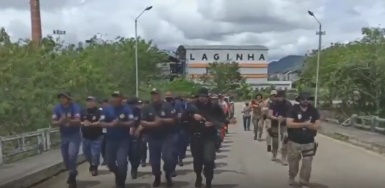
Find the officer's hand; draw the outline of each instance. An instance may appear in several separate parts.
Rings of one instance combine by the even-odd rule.
[[[310,120],[309,120],[305,122],[304,121],[304,126],[307,127],[308,127],[312,126],[313,122],[312,124]]]
[[[193,116],[194,120],[199,121],[204,120],[204,119],[201,115],[197,114],[194,114]]]
[[[211,127],[215,125],[211,122],[206,121],[205,124],[206,127]]]
[[[284,116],[278,116],[278,118],[277,118],[279,122],[282,122],[284,118],[282,117]]]
[[[130,129],[130,135],[133,136],[135,135],[136,129],[132,127]]]
[[[81,123],[85,126],[90,126],[92,124],[87,120]]]

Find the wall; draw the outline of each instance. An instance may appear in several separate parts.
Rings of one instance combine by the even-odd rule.
[[[207,68],[209,67],[209,63],[216,62],[226,63],[235,62],[239,63],[240,68],[240,72],[243,76],[247,78],[247,82],[252,83],[263,83],[267,82],[268,50],[204,50],[206,49],[198,50],[192,50],[186,49],[186,73],[188,77],[192,75],[198,75],[207,73]]]

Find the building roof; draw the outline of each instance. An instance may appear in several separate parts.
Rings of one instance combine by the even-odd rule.
[[[261,45],[182,45],[178,47],[178,51],[180,48],[184,48],[186,50],[267,50],[269,49],[265,46]]]

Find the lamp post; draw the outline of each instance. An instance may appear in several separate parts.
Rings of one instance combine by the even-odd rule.
[[[317,18],[312,11],[308,11],[308,14],[314,18],[318,23],[319,25],[319,30],[315,34],[319,36],[318,47],[317,57],[316,74],[316,84],[314,102],[314,106],[317,107],[318,102],[319,84],[319,72],[320,60],[322,41],[322,35],[324,35],[327,33],[324,31],[322,31],[322,25],[320,21]]]
[[[135,67],[136,87],[136,97],[139,97],[139,81],[138,64],[138,43],[137,28],[137,24],[138,20],[142,14],[146,11],[148,11],[152,9],[152,6],[148,6],[136,17],[135,22]]]

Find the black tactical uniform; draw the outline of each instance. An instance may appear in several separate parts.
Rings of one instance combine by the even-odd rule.
[[[206,186],[207,188],[211,187],[211,182],[214,176],[216,144],[217,138],[217,128],[224,126],[226,119],[224,112],[218,104],[211,103],[208,97],[208,89],[202,87],[199,91],[199,97],[197,101],[190,104],[183,115],[182,119],[188,122],[189,131],[191,135],[190,146],[193,158],[194,170],[197,176],[195,187],[202,187],[202,172],[204,169],[204,174],[206,178]],[[204,118],[198,122],[194,117],[195,114],[199,115]]]
[[[98,167],[100,159],[102,139],[102,127],[101,127],[97,125],[91,125],[87,126],[82,126],[81,130],[83,139],[83,152],[87,160],[90,164],[90,166],[89,171],[93,174],[91,175],[96,176],[98,173]],[[93,106],[95,107],[89,107],[82,111],[81,114],[81,122],[85,122],[87,121],[91,123],[93,123],[98,122],[101,116],[102,112],[97,106]],[[91,101],[95,102],[96,101],[95,97],[91,96],[87,98],[87,101]]]
[[[131,175],[132,179],[136,179],[137,177],[137,172],[141,161],[142,147],[141,149],[142,143],[142,135],[137,136],[139,137],[133,136],[132,136],[130,140],[129,153],[129,159],[131,166]],[[127,104],[129,105],[133,112],[135,123],[133,127],[130,128],[134,130],[138,128],[140,124],[141,108],[138,107],[139,101],[137,97],[132,97],[127,100]]]
[[[287,128],[288,136],[288,150],[289,172],[289,184],[293,185],[295,182],[295,178],[300,170],[300,174],[299,184],[302,186],[308,186],[311,173],[313,157],[315,156],[318,145],[315,141],[315,137],[317,133],[317,129],[319,128],[319,123],[320,116],[318,110],[311,105],[310,106],[310,101],[314,99],[309,93],[303,92],[296,99],[300,104],[294,105],[288,117],[288,130]],[[302,164],[301,169],[299,169],[299,163],[302,158]]]

